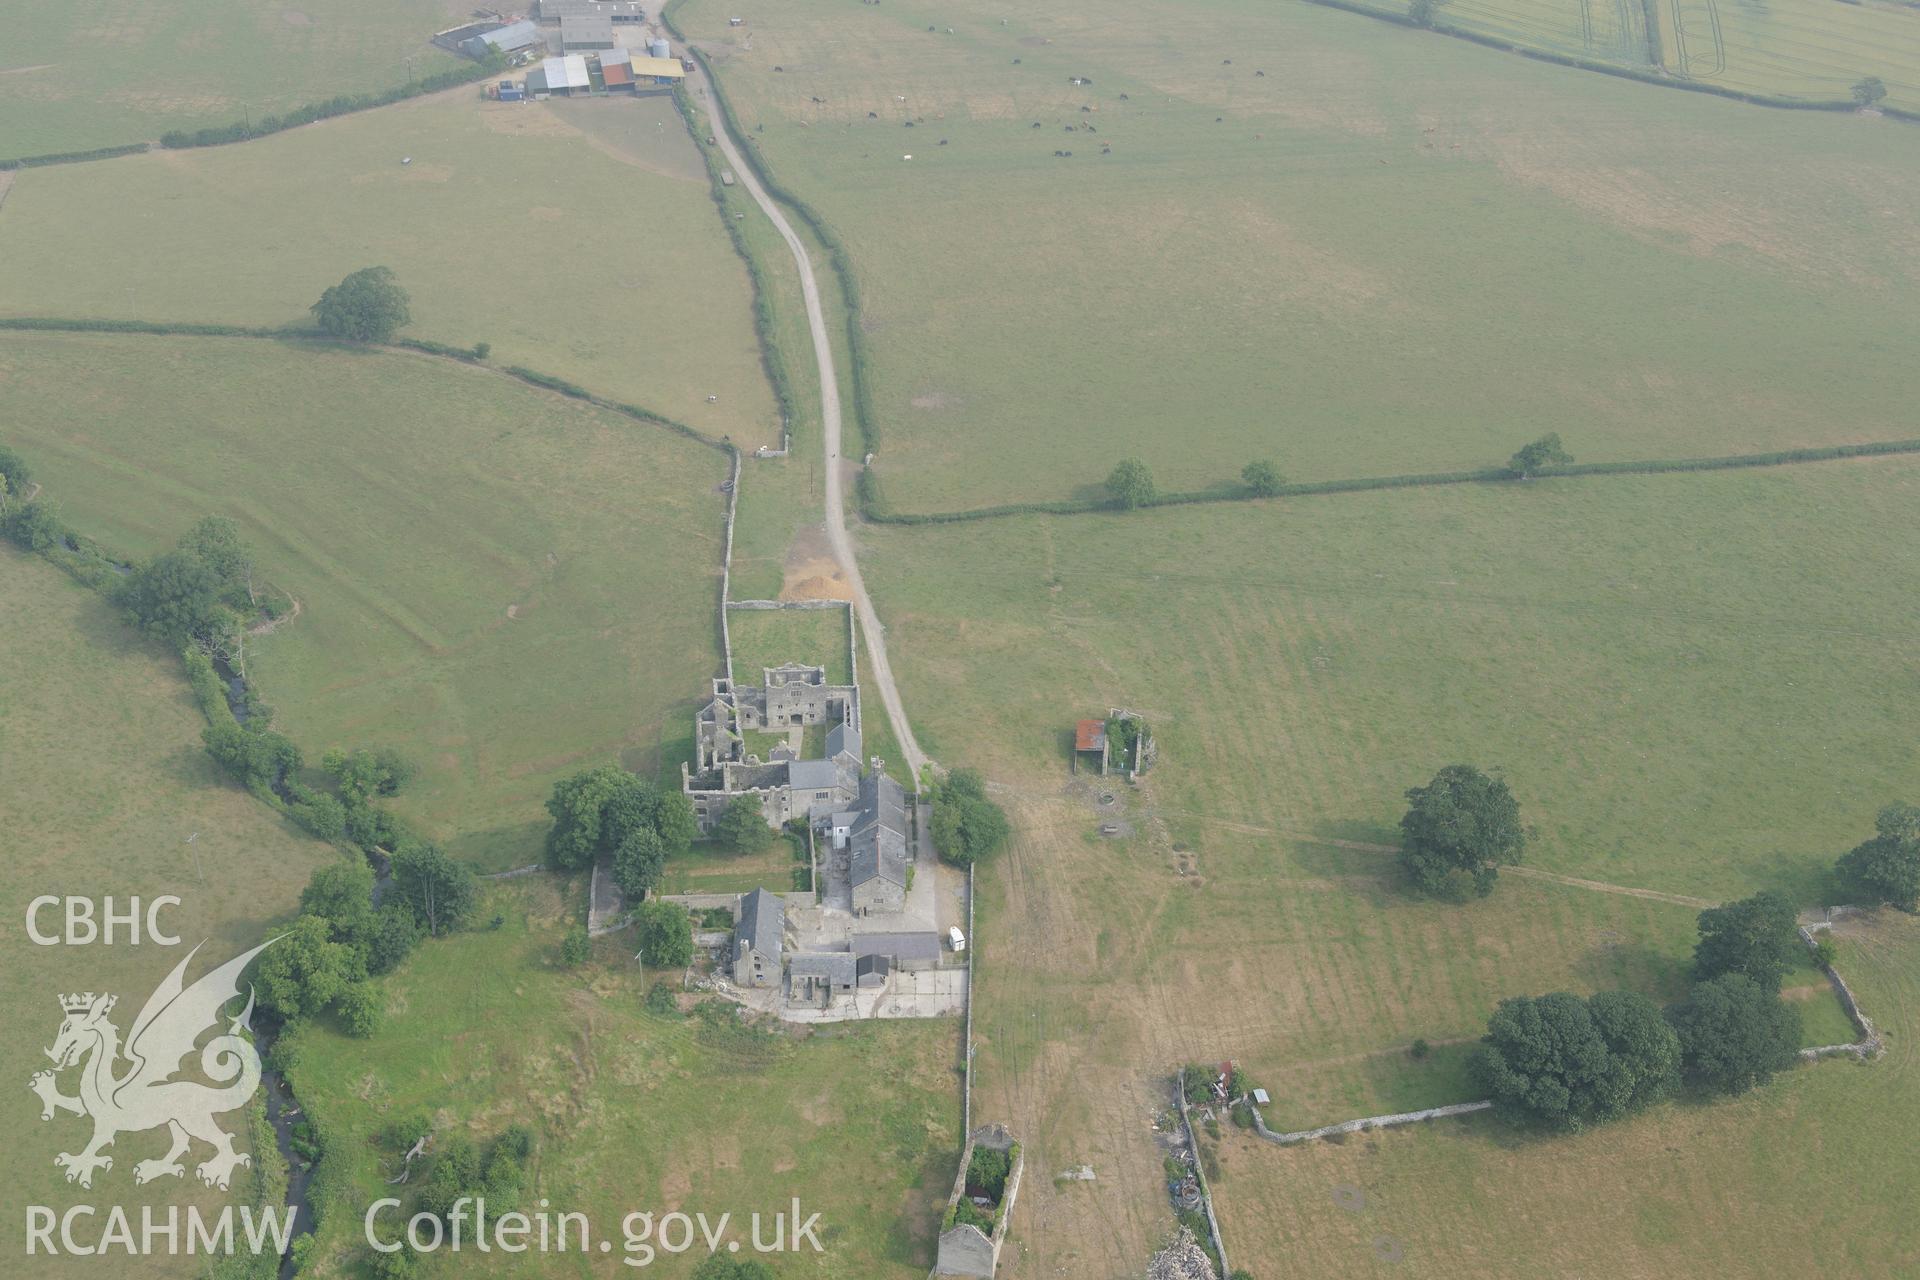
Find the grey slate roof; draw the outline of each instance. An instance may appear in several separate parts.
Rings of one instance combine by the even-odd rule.
[[[613,45],[615,40],[612,21],[609,17],[589,16],[577,16],[569,14],[561,18],[562,46],[569,49],[579,46],[599,47]]]
[[[789,972],[796,983],[807,978],[821,979],[837,986],[851,986],[856,978],[856,957],[850,952],[822,952],[818,953],[795,953],[789,964]]]
[[[831,789],[838,783],[840,768],[831,760],[793,760],[788,763],[788,779],[793,789],[806,791]]]
[[[826,754],[829,759],[837,758],[843,754],[849,755],[855,762],[860,762],[862,754],[862,738],[860,732],[847,721],[843,721],[828,731],[826,739]]]
[[[874,773],[861,779],[857,805],[860,815],[850,833],[852,885],[856,887],[878,878],[904,887],[906,883],[906,813],[904,791],[898,783],[884,773]]]
[[[855,969],[857,978],[865,979],[871,976],[883,980],[888,976],[891,966],[890,958],[885,954],[862,954],[857,957]]]
[[[884,956],[897,961],[913,959],[939,959],[941,952],[940,935],[932,932],[907,932],[903,933],[868,933],[855,935],[853,939],[854,952],[858,957]]]
[[[742,898],[740,919],[736,929],[736,955],[739,944],[747,946],[777,963],[782,955],[785,920],[784,900],[762,888],[757,888]]]

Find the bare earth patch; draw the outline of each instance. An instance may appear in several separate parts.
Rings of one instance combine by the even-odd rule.
[[[851,600],[852,592],[830,548],[823,525],[810,525],[799,530],[789,545],[783,565],[783,581],[779,598],[784,601],[815,599]]]

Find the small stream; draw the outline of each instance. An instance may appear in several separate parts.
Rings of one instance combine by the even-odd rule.
[[[314,1168],[295,1153],[292,1139],[294,1124],[300,1112],[291,1090],[278,1072],[267,1069],[263,1066],[261,1079],[265,1092],[266,1113],[275,1135],[276,1145],[287,1167],[286,1205],[293,1213],[292,1240],[313,1230],[314,1216],[307,1194]],[[282,1257],[277,1280],[293,1280],[296,1270],[290,1251]],[[268,1057],[277,1034],[262,1032],[255,1038],[263,1060]]]

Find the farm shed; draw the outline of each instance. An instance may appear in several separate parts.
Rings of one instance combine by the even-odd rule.
[[[890,959],[882,954],[860,955],[856,960],[856,983],[860,988],[869,989],[883,987],[886,983],[890,970]]]
[[[585,56],[580,54],[569,54],[564,56],[548,58],[537,71],[544,73],[546,87],[549,92],[564,95],[587,91],[590,85]]]
[[[933,932],[876,932],[855,934],[851,944],[856,957],[885,956],[895,968],[910,971],[930,969],[937,966],[941,953],[940,935]]]
[[[1108,738],[1106,722],[1100,719],[1082,719],[1077,722],[1075,728],[1073,766],[1076,773],[1083,755],[1097,758],[1100,773],[1106,774],[1108,766]]]
[[[795,1000],[830,999],[833,995],[852,992],[856,979],[856,957],[850,952],[795,953],[790,962],[791,998]]]
[[[684,78],[686,73],[678,61],[668,58],[635,55],[631,60],[631,67],[636,84],[676,85]]]
[[[604,52],[599,59],[604,83],[609,90],[618,89],[632,89],[633,79],[629,58],[624,49],[617,49]]]
[[[564,52],[607,50],[616,47],[612,23],[609,18],[600,16],[566,16],[561,21],[561,44]]]
[[[533,22],[522,20],[479,33],[463,41],[460,46],[461,51],[477,59],[483,59],[494,49],[512,54],[541,44],[542,38]]]
[[[538,0],[536,13],[540,21],[549,25],[561,23],[568,16],[587,16],[604,17],[615,24],[636,24],[644,22],[645,16],[642,5],[634,0]]]

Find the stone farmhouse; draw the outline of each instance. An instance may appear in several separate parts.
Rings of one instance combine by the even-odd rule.
[[[851,885],[854,914],[863,916],[873,912],[898,912],[904,908],[907,882],[907,812],[904,792],[899,783],[880,771],[861,778],[855,806],[835,813],[830,818],[833,848],[851,850]]]
[[[741,897],[733,945],[732,974],[735,985],[752,988],[778,988],[781,983],[785,945],[785,905],[782,899],[763,888],[759,888]]]
[[[818,824],[856,804],[860,793],[862,744],[858,686],[828,684],[824,668],[790,663],[763,670],[763,684],[736,689],[725,679],[713,680],[713,697],[696,715],[696,760],[692,766],[682,764],[683,786],[703,832],[709,831],[728,807],[742,799],[758,804],[767,823],[776,829],[799,817]],[[825,759],[802,759],[784,743],[773,746],[765,760],[746,750],[745,732],[774,733],[817,725],[828,725]]]

